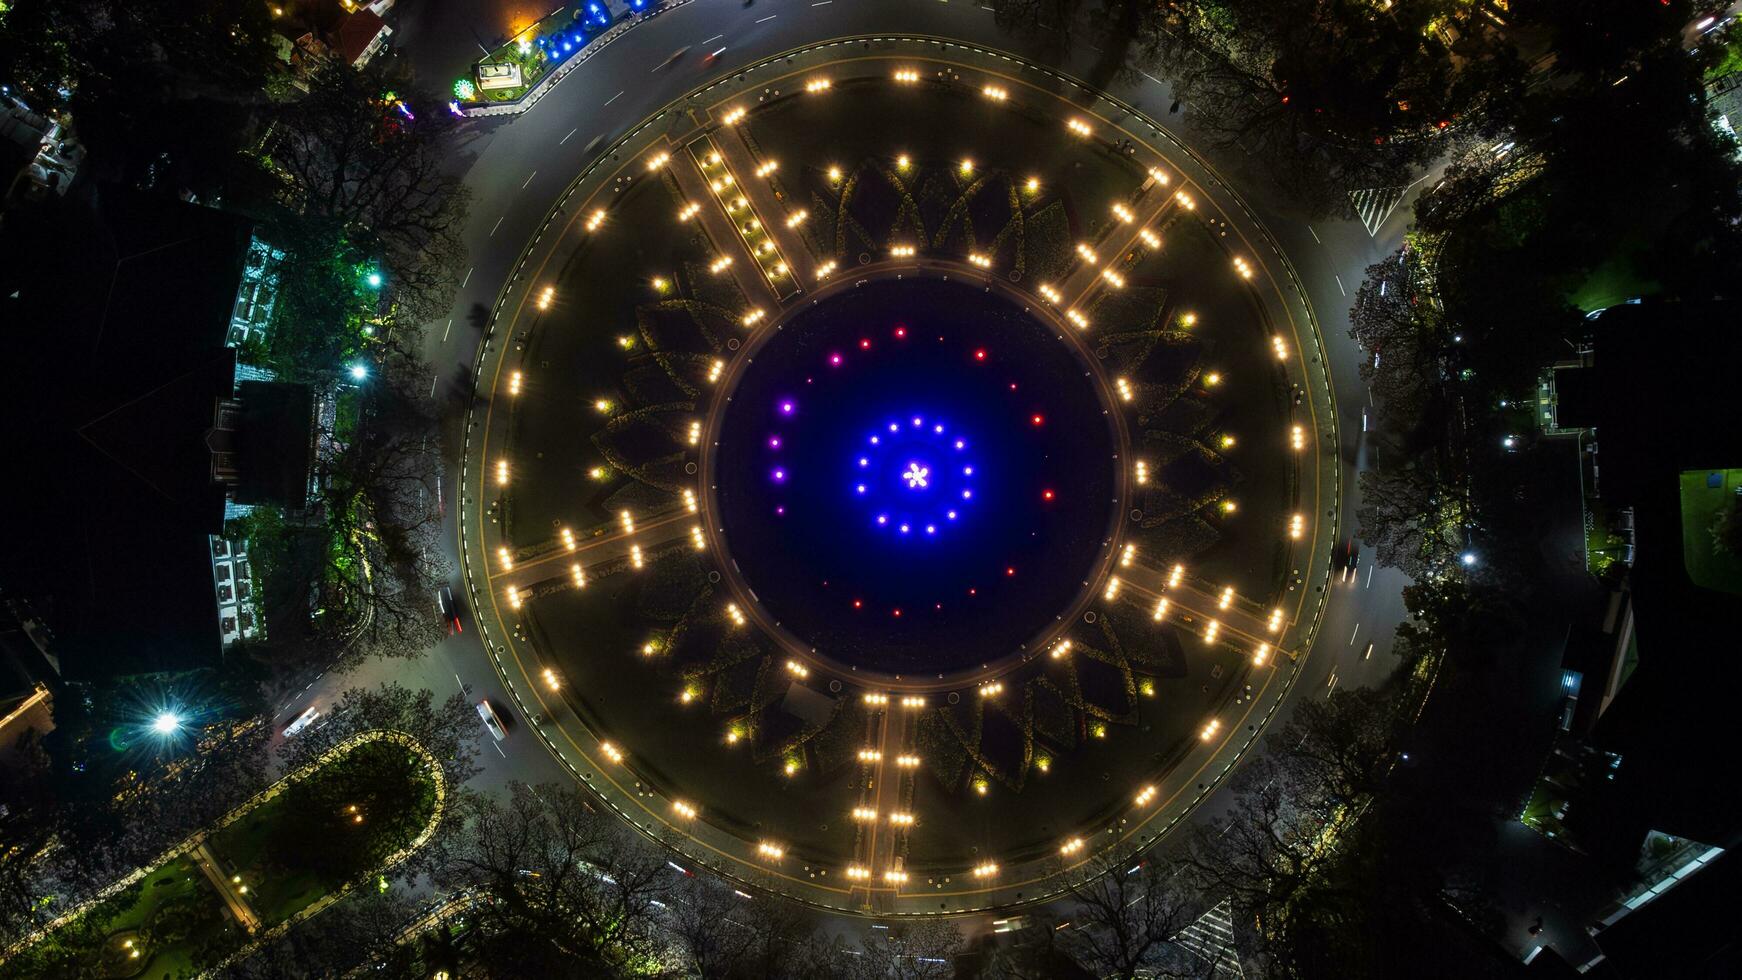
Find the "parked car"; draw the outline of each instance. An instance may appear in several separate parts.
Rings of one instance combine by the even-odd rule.
[[[499,741],[505,739],[506,731],[500,719],[486,698],[479,701],[475,707],[486,728],[494,738]]]
[[[311,706],[287,726],[283,733],[285,738],[292,738],[304,730],[321,715],[318,709]]]

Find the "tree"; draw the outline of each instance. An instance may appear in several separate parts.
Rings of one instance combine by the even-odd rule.
[[[311,976],[342,976],[367,963],[370,977],[409,979],[427,977],[417,961],[417,946],[398,942],[402,932],[415,917],[417,909],[401,890],[358,889],[326,912],[298,924],[278,940],[263,947],[225,972],[234,980],[298,980]]]
[[[1190,921],[1184,908],[1192,896],[1178,867],[1151,860],[1133,862],[1104,856],[1089,862],[1085,879],[1073,880],[1068,889],[1076,903],[1073,927],[1060,943],[1077,962],[1098,977],[1134,978],[1178,975],[1161,968],[1169,953],[1179,954],[1172,940]]]
[[[435,804],[432,777],[423,758],[399,744],[376,742],[359,745],[284,790],[285,804],[298,818],[277,822],[272,848],[275,862],[287,867],[306,869],[318,877],[328,889],[337,889],[375,871],[388,857],[417,837],[425,827]]]
[[[670,873],[663,858],[613,817],[596,812],[575,787],[551,785],[535,787],[514,783],[505,804],[492,799],[473,800],[455,846],[434,876],[443,887],[474,890],[482,899],[475,914],[481,937],[482,956],[499,976],[610,975],[628,965],[654,963],[664,949],[657,905],[670,895]]]
[[[1363,350],[1359,371],[1362,380],[1368,384],[1389,425],[1401,432],[1415,432],[1423,424],[1429,405],[1444,399],[1443,349],[1449,341],[1432,297],[1423,296],[1414,279],[1415,268],[1406,252],[1401,252],[1368,267],[1352,308],[1350,334]]]
[[[440,467],[440,437],[426,401],[410,390],[406,371],[388,371],[361,389],[361,418],[355,438],[340,444],[325,462],[326,480],[321,499],[329,535],[344,550],[329,555],[323,576],[336,623],[364,655],[419,656],[444,635],[440,618],[432,614],[431,600],[447,571],[437,539],[442,530],[442,518],[430,480]]]
[[[1382,468],[1362,471],[1358,477],[1362,497],[1355,513],[1362,541],[1376,549],[1375,560],[1417,579],[1444,574],[1455,567],[1462,548],[1464,528],[1461,501],[1451,496],[1458,490],[1441,484],[1431,466],[1418,461],[1412,464],[1381,464]]]
[[[957,975],[954,961],[962,948],[961,936],[955,924],[949,920],[924,919],[916,921],[892,924],[886,929],[867,929],[861,937],[857,955],[836,957],[837,974],[852,980],[941,980]]]
[[[357,421],[347,431],[330,433],[332,449],[320,459],[322,485],[314,508],[320,519],[316,527],[258,514],[246,518],[240,528],[264,563],[263,578],[274,628],[267,645],[278,665],[359,661],[370,656],[417,657],[442,638],[445,628],[432,609],[433,596],[448,572],[438,539],[443,521],[433,484],[440,465],[441,438],[426,401],[411,390],[409,370],[388,368],[341,397],[355,400]],[[311,590],[317,597],[312,617],[305,612]]]
[[[1170,2],[1158,46],[1175,75],[1175,93],[1196,108],[1191,122],[1217,145],[1251,156],[1295,203],[1314,212],[1347,211],[1350,190],[1407,185],[1413,170],[1442,151],[1444,135],[1455,126],[1477,130],[1510,113],[1496,98],[1510,90],[1520,71],[1510,46],[1465,6],[1440,0],[1403,0],[1380,11],[1365,3],[1279,0],[1234,4],[1205,0]]]
[[[467,210],[464,189],[450,168],[449,136],[452,116],[439,110],[441,99],[410,91],[389,60],[377,59],[359,71],[335,63],[318,70],[310,79],[308,96],[290,105],[281,117],[282,131],[272,157],[290,180],[300,213],[323,229],[321,234],[344,238],[360,253],[380,255],[388,297],[394,305],[394,335],[407,351],[417,351],[416,329],[450,305],[463,252],[459,237]],[[414,116],[413,104],[425,108]]]
[[[271,7],[251,0],[220,0],[192,5],[170,0],[40,0],[6,5],[0,12],[0,60],[11,82],[38,111],[70,114],[79,138],[90,151],[88,166],[113,178],[178,191],[185,188],[208,199],[253,168],[240,156],[254,111],[266,103],[265,82],[279,68],[272,49]]]
[[[425,689],[412,690],[395,683],[373,689],[353,687],[343,692],[326,714],[326,721],[281,744],[278,750],[282,767],[290,771],[312,763],[355,734],[375,730],[399,731],[414,738],[430,755],[441,761],[449,788],[456,788],[477,772],[476,753],[480,727],[475,710],[463,694],[454,694],[437,706],[433,693]]]

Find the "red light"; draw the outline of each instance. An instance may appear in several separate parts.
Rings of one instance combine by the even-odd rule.
[[[987,352],[984,348],[974,350],[974,358],[979,361],[984,361],[987,356]]]
[[[897,618],[901,617],[902,613],[901,609],[897,608],[893,610],[893,616]]]
[[[1043,491],[1042,495],[1044,500],[1050,501],[1054,499],[1054,492],[1049,489]]]
[[[858,599],[853,599],[853,607],[856,609],[862,609],[862,600]]]
[[[1037,413],[1031,417],[1031,423],[1035,426],[1041,426],[1044,422],[1044,417],[1040,414]]]
[[[1012,567],[1006,567],[1006,577],[1013,577],[1016,570]]]
[[[977,595],[977,588],[970,588],[967,593],[971,596]]]
[[[906,334],[906,328],[903,326],[897,326],[894,332],[894,336],[899,339],[905,338]]]
[[[860,342],[860,347],[865,350],[869,350],[871,346],[871,343],[869,339],[862,339]]]

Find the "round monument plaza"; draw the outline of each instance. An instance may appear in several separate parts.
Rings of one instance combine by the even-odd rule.
[[[1219,177],[1135,112],[1067,79],[999,54],[915,39],[877,38],[796,50],[712,84],[644,121],[576,178],[528,248],[494,310],[466,435],[461,541],[470,603],[523,724],[626,820],[673,848],[673,861],[827,908],[888,914],[945,914],[1035,902],[1171,830],[1255,742],[1307,656],[1323,597],[1304,585],[1311,556],[1332,541],[1337,470],[1323,464],[1325,381],[1315,330],[1280,252]]]

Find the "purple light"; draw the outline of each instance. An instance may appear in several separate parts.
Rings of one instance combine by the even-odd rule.
[[[786,470],[778,468],[773,471],[772,476],[775,482],[784,482],[786,478]]]
[[[795,410],[795,404],[790,400],[783,400],[779,405],[779,409],[782,414],[791,415]]]
[[[841,354],[835,353],[830,355],[829,362],[832,366],[839,366],[842,362]]]
[[[784,506],[777,506],[775,509],[776,514],[780,516],[784,516],[785,511]]]
[[[771,449],[779,449],[781,446],[781,439],[777,436],[771,436],[768,441],[768,444]]]

